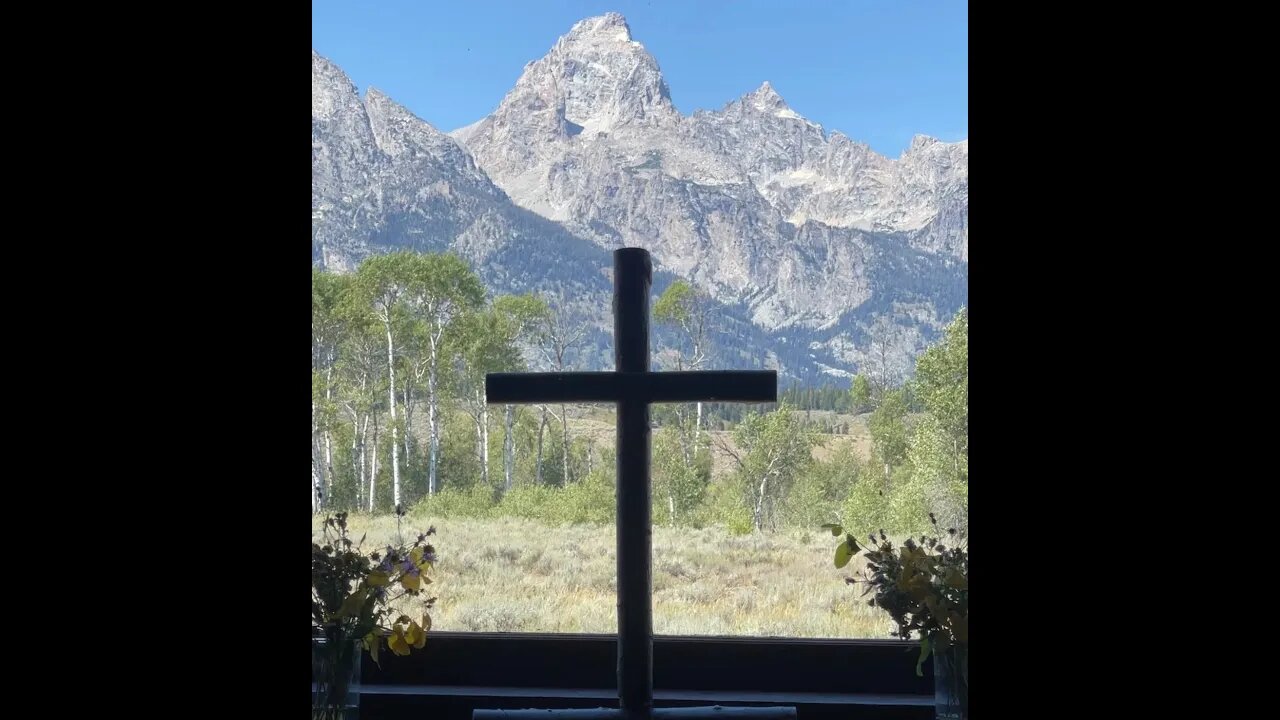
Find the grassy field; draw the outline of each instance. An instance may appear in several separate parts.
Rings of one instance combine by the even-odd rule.
[[[727,635],[842,638],[885,638],[891,628],[884,613],[859,599],[860,589],[844,584],[843,577],[860,569],[859,561],[840,571],[831,564],[836,539],[822,531],[736,536],[718,528],[696,530],[655,527],[653,539],[654,631],[666,635]],[[411,516],[405,522],[406,537],[434,523],[438,531],[433,540],[440,558],[432,587],[439,599],[433,617],[435,629],[449,631],[616,633],[615,527],[611,526],[550,527],[520,520],[443,520]],[[396,527],[393,517],[351,516],[350,523],[356,540],[367,530],[366,549],[395,539]]]
[[[728,635],[839,638],[885,638],[891,627],[883,612],[867,606],[858,589],[845,584],[842,578],[861,571],[860,560],[841,570],[831,564],[836,540],[820,529],[738,537],[721,528],[692,529],[655,527],[653,538],[654,630],[665,635]],[[433,540],[440,558],[431,588],[439,598],[433,617],[435,629],[454,631],[616,633],[615,529],[613,525],[552,527],[519,519],[441,519],[411,514],[404,526],[407,538],[435,524],[438,534]],[[570,410],[570,426],[573,437],[589,437],[599,448],[614,445],[613,410],[580,406]],[[850,424],[849,435],[818,435],[813,457],[823,462],[842,446],[850,443],[860,457],[868,457],[871,443],[864,416],[827,416]],[[368,531],[367,549],[393,541],[397,528],[391,516],[351,515],[353,539]],[[733,462],[720,444],[736,449],[730,432],[712,432],[713,484],[733,471]]]

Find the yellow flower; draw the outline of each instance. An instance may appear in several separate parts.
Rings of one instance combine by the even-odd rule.
[[[407,590],[419,590],[424,583],[428,584],[432,582],[425,574],[426,569],[432,565],[421,547],[415,547],[410,552],[409,560],[402,565],[402,573],[400,579],[401,585]]]
[[[426,629],[412,621],[406,634],[406,642],[415,649],[420,649],[425,646],[426,638]]]
[[[393,653],[403,656],[409,655],[412,649],[420,649],[425,646],[427,629],[405,616],[402,616],[393,626],[388,644]],[[429,618],[424,615],[424,622],[429,628]]]
[[[406,640],[406,635],[404,626],[397,624],[392,628],[390,637],[388,639],[388,645],[392,652],[397,655],[404,656],[410,654],[410,648],[409,644]]]
[[[407,590],[419,590],[424,581],[429,584],[432,581],[424,576],[418,567],[414,566],[405,570],[401,576],[400,581],[401,585]]]

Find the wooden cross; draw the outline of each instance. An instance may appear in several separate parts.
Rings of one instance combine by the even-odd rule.
[[[649,305],[652,271],[648,251],[638,248],[625,248],[614,251],[614,320],[615,372],[515,373],[490,373],[486,379],[487,401],[497,404],[586,403],[617,403],[617,533],[619,710],[475,710],[472,720],[491,720],[530,717],[569,717],[581,720],[642,720],[653,718],[749,717],[758,720],[795,717],[795,708],[676,708],[653,710],[652,701],[651,534],[650,456],[651,431],[649,405],[656,402],[681,403],[702,401],[763,403],[777,401],[776,371],[650,372]]]

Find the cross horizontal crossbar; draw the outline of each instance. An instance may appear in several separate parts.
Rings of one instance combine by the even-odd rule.
[[[621,372],[509,373],[489,373],[486,378],[486,400],[495,404],[578,403],[633,401],[651,403],[715,402],[756,403],[777,402],[777,373],[770,371]]]

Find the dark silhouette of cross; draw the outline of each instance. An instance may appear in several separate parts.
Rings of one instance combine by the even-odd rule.
[[[563,710],[552,713],[585,720],[600,718],[639,720],[646,718],[750,717],[758,720],[795,717],[795,708],[676,708],[652,710],[651,527],[650,458],[650,403],[681,403],[701,401],[761,403],[777,401],[776,371],[742,371],[650,372],[649,309],[652,268],[647,250],[627,247],[614,251],[614,318],[615,372],[491,373],[486,378],[487,401],[497,404],[572,403],[617,403],[617,533],[619,710]],[[548,711],[475,710],[472,719],[548,717]]]

